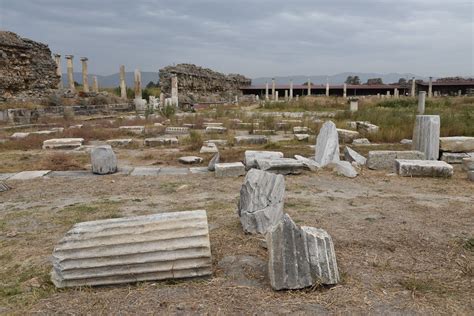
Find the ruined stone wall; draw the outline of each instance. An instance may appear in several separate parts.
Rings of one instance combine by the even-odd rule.
[[[5,31],[0,31],[0,101],[15,99],[30,99],[41,98],[50,95],[57,86],[59,82],[59,77],[56,73],[56,65],[51,55],[51,52],[47,45],[23,38],[14,33]]]
[[[233,96],[241,94],[240,87],[251,85],[251,79],[238,74],[231,74],[227,75],[205,68],[200,67],[192,64],[179,64],[175,66],[169,66],[159,70],[161,91],[167,95],[171,95],[171,77],[175,74],[178,78],[178,90],[180,101],[184,99],[185,102],[200,101],[207,101],[209,102],[223,100],[227,100]]]

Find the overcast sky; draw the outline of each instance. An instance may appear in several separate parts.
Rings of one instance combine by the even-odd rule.
[[[79,56],[89,56],[89,72],[106,75],[118,72],[119,64],[125,64],[127,71],[137,68],[147,71],[155,71],[166,65],[185,62],[197,64],[227,73],[241,73],[250,77],[296,75],[322,75],[343,72],[409,72],[424,76],[474,75],[474,7],[472,0],[242,0],[12,0],[0,0],[0,29],[14,31],[24,37],[49,44],[53,53],[76,55],[75,66],[79,70]]]

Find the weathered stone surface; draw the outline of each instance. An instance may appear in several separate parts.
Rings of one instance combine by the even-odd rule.
[[[189,169],[187,168],[166,167],[162,167],[160,170],[160,175],[185,175],[189,174]]]
[[[298,227],[286,213],[282,219],[266,236],[267,244],[269,252],[269,277],[272,288],[276,290],[291,289],[299,289],[311,286],[315,284],[336,284],[339,280],[339,276],[333,243],[329,235],[323,230],[310,227]]]
[[[323,167],[331,163],[339,161],[339,146],[338,133],[335,124],[331,121],[326,121],[321,128],[316,140],[315,159],[316,162]]]
[[[28,132],[17,132],[13,133],[10,137],[10,138],[15,139],[22,139],[27,137],[31,134]]]
[[[462,163],[464,158],[470,158],[471,156],[470,154],[466,153],[457,153],[443,152],[440,160],[444,161],[450,164],[460,164]],[[473,158],[474,157],[474,153],[472,153]]]
[[[50,170],[38,170],[36,171],[23,171],[16,174],[10,177],[9,180],[28,180],[42,177],[52,171]]]
[[[403,139],[399,142],[402,144],[406,145],[410,145],[414,142],[410,139]]]
[[[416,118],[415,125],[413,133],[412,149],[425,153],[425,159],[430,160],[437,160],[439,156],[439,151],[440,121],[440,117],[437,115],[417,115]]]
[[[344,154],[345,160],[347,160],[349,162],[355,162],[359,165],[362,166],[366,164],[367,159],[363,156],[358,153],[354,150],[347,146],[344,149]]]
[[[108,140],[105,142],[113,147],[123,147],[127,146],[131,144],[133,140],[130,138],[126,139],[114,139]]]
[[[343,143],[349,143],[353,142],[353,140],[358,138],[360,134],[359,132],[345,129],[340,129],[338,128],[337,130],[339,138]]]
[[[92,172],[96,174],[111,174],[117,172],[117,158],[110,145],[106,145],[102,146],[97,146],[91,150],[91,156]]]
[[[367,168],[375,170],[391,170],[396,171],[395,160],[396,159],[421,160],[425,159],[425,155],[423,152],[415,151],[369,151],[367,162]]]
[[[223,127],[224,123],[220,122],[206,122],[202,124],[204,125],[202,126],[207,127]]]
[[[218,150],[217,146],[213,143],[207,143],[201,147],[200,151],[201,155],[203,153],[217,153],[218,151]]]
[[[121,126],[120,125],[119,130],[127,131],[126,132],[139,135],[144,133],[145,131],[145,127],[143,126]]]
[[[234,139],[236,144],[239,145],[243,145],[247,144],[249,145],[256,144],[263,144],[267,143],[268,139],[267,136],[263,135],[245,135],[241,136],[236,136]]]
[[[351,178],[355,178],[358,174],[358,173],[351,163],[347,161],[339,161],[328,165],[334,168],[332,169],[339,175],[340,175]]]
[[[5,192],[11,189],[6,183],[0,181],[0,192]]]
[[[467,176],[468,180],[472,181],[473,183],[474,181],[474,170],[471,170],[467,172]]]
[[[206,210],[175,212],[133,217],[101,220],[75,224],[58,243],[53,252],[53,267],[51,278],[56,287],[93,286],[155,280],[173,279],[208,276],[212,273],[210,244]]]
[[[215,176],[218,177],[238,177],[244,175],[245,175],[245,166],[240,162],[236,162],[232,163],[216,163],[215,166]]]
[[[358,131],[370,134],[377,133],[379,130],[379,126],[369,123],[371,122],[361,121],[357,121],[356,123],[357,129]]]
[[[157,176],[160,172],[161,168],[159,167],[135,167],[131,173],[129,174],[132,176]]]
[[[209,173],[208,167],[192,167],[190,168],[189,169],[190,173],[193,174],[198,174]]]
[[[312,159],[307,158],[299,155],[294,155],[295,159],[302,162],[306,167],[312,171],[316,171],[322,167]]]
[[[80,148],[83,144],[85,139],[81,138],[57,138],[59,139],[54,139],[44,140],[42,148],[45,149],[73,149]]]
[[[294,134],[295,139],[299,141],[305,141],[309,140],[310,135],[308,134]]]
[[[293,133],[296,134],[302,134],[307,133],[309,132],[309,128],[308,127],[300,126],[297,126],[293,127]]]
[[[474,152],[474,137],[460,136],[456,136],[454,137],[440,137],[440,150],[444,152]]]
[[[262,151],[246,150],[244,156],[245,154],[244,162],[247,169],[253,168],[257,168],[257,159],[276,159],[283,158],[283,153],[281,152],[269,151]]]
[[[473,157],[465,158],[462,159],[463,169],[463,170],[468,171],[474,170],[474,155]]]
[[[217,146],[223,146],[227,145],[227,140],[223,139],[214,139],[210,140],[204,141],[204,145],[208,145],[212,143],[213,144]]]
[[[186,164],[197,164],[202,162],[204,160],[200,157],[194,156],[183,156],[185,157],[181,157],[177,160],[181,163]]]
[[[158,137],[154,138],[145,138],[144,141],[144,145],[147,146],[153,147],[153,146],[172,145],[177,145],[178,143],[178,139],[175,137]]]
[[[424,177],[451,177],[454,171],[452,166],[443,161],[417,160],[395,159],[397,173],[401,176],[411,177],[415,176]]]
[[[284,175],[295,174],[300,174],[303,170],[307,170],[309,169],[302,161],[294,159],[288,158],[279,158],[275,159],[256,159],[258,169],[270,172]]]
[[[166,127],[165,129],[165,133],[168,134],[188,134],[189,132],[189,128],[187,127]]]
[[[227,128],[219,126],[209,126],[205,128],[206,133],[216,133],[221,134],[227,132]]]
[[[208,166],[208,170],[211,171],[215,171],[215,165],[220,162],[220,155],[218,151],[212,158],[209,163]]]
[[[354,139],[352,142],[353,145],[369,145],[371,144],[369,140],[366,138],[357,138],[359,139]]]
[[[24,38],[19,37],[17,34],[6,31],[0,31],[0,99],[32,99],[46,97],[54,93],[54,90],[57,89],[60,78],[56,72],[56,64],[51,55],[51,52],[47,45]]]
[[[247,174],[240,191],[240,199],[238,205],[238,213],[244,231],[248,233],[257,234],[265,234],[275,225],[280,221],[283,215],[283,211],[285,190],[285,181],[283,176],[255,169],[251,169]]]

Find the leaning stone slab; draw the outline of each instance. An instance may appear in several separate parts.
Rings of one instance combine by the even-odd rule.
[[[10,177],[9,180],[28,180],[42,177],[48,174],[52,170],[39,170],[37,171],[23,171],[16,174]]]
[[[302,162],[306,167],[312,171],[316,171],[322,167],[312,159],[307,158],[299,155],[295,155],[294,158],[297,160]]]
[[[59,139],[54,139],[44,140],[42,148],[45,149],[75,149],[80,148],[83,144],[85,139],[81,138],[57,138]]]
[[[242,136],[236,136],[234,139],[236,144],[239,145],[245,145],[262,144],[266,144],[268,140],[267,136],[263,135],[244,135]]]
[[[283,176],[270,173],[255,169],[251,169],[247,174],[240,190],[240,199],[238,205],[238,213],[243,229],[246,233],[257,234],[265,234],[280,221],[283,215],[283,211],[285,190],[285,181]]]
[[[107,144],[112,146],[113,147],[123,147],[127,146],[131,144],[133,140],[130,138],[126,139],[115,139],[107,140],[106,142]]]
[[[451,177],[453,174],[453,167],[450,165],[443,161],[416,160],[395,159],[397,173],[401,176],[410,177]]]
[[[254,168],[258,167],[257,166],[257,159],[276,159],[283,158],[283,154],[282,152],[270,151],[262,151],[246,150],[244,156],[245,154],[244,162],[246,166],[247,169]]]
[[[460,136],[456,136],[454,137],[440,137],[440,150],[444,152],[446,151],[449,152],[474,152],[474,137]]]
[[[360,134],[358,133],[360,132],[344,129],[340,129],[338,128],[337,130],[339,138],[343,143],[349,143],[353,142],[353,140],[358,138]]]
[[[106,145],[102,146],[97,146],[91,150],[91,159],[92,171],[94,174],[98,174],[102,175],[115,173],[117,170],[117,158],[110,145]]]
[[[440,160],[444,161],[450,164],[460,164],[462,163],[464,158],[470,158],[471,156],[470,154],[466,153],[457,153],[443,152]],[[474,153],[471,153],[473,157],[474,157]]]
[[[315,159],[316,162],[323,167],[331,163],[339,161],[339,141],[337,129],[335,124],[331,121],[327,121],[322,126],[316,140]]]
[[[363,156],[358,153],[354,150],[347,146],[344,149],[344,157],[346,161],[351,162],[355,162],[359,165],[362,166],[366,164],[367,159]]]
[[[440,126],[440,117],[437,115],[417,115],[416,118],[413,134],[412,149],[425,153],[425,159],[430,160],[438,160],[439,156],[439,148]]]
[[[176,279],[207,276],[212,274],[211,255],[208,226],[206,211],[202,210],[192,211],[176,212],[124,218],[108,219],[75,224],[58,243],[54,249],[52,257],[53,267],[51,278],[56,287],[60,288],[69,287],[106,285],[155,280]]]
[[[245,171],[245,166],[240,162],[236,162],[232,163],[216,163],[215,166],[215,176],[219,178],[228,177],[237,177],[245,175],[246,169]]]
[[[212,158],[209,163],[208,166],[208,171],[215,171],[215,165],[220,162],[220,155],[218,151]]]
[[[307,170],[309,169],[302,161],[294,159],[288,158],[280,158],[276,159],[256,159],[258,169],[265,171],[284,175],[295,174],[300,174],[303,170]]]
[[[158,137],[154,138],[145,138],[144,141],[144,145],[147,146],[151,146],[149,147],[168,145],[174,145],[178,144],[178,139],[175,137]]]
[[[425,160],[425,155],[423,152],[415,151],[369,151],[367,162],[367,168],[375,170],[391,170],[395,171],[395,160],[398,159],[421,160]]]
[[[351,163],[348,161],[338,161],[338,162],[330,164],[330,166],[333,166],[334,170],[335,171],[340,175],[351,178],[355,178],[358,174],[358,173]]]

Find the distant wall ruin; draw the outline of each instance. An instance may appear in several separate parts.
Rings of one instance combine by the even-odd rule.
[[[14,33],[6,31],[0,31],[0,101],[15,99],[32,99],[45,97],[51,94],[57,87],[60,79],[56,72],[56,64],[51,56],[51,52],[47,45],[23,38]]]
[[[238,74],[231,74],[227,75],[205,68],[200,67],[192,64],[179,64],[175,66],[168,66],[159,70],[159,74],[161,91],[167,95],[171,96],[171,76],[176,75],[178,79],[178,91],[180,102],[210,102],[222,100],[229,100],[236,95],[241,95],[240,87],[251,86],[251,79]]]

